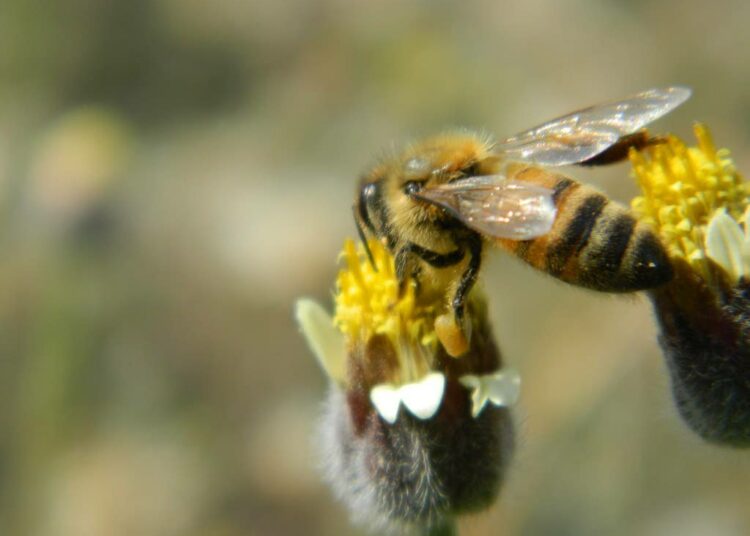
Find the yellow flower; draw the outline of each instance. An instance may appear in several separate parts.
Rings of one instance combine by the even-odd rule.
[[[668,283],[649,292],[659,328],[659,342],[666,361],[676,408],[689,427],[707,441],[739,447],[750,447],[750,388],[746,379],[750,354],[750,331],[747,320],[750,316],[750,229],[748,225],[750,206],[748,185],[737,171],[726,149],[717,150],[706,127],[698,124],[693,127],[699,144],[688,148],[683,141],[671,135],[664,143],[630,155],[635,173],[644,195],[633,201],[633,207],[640,217],[654,225],[669,251],[675,268],[675,277]]]
[[[418,294],[416,281],[409,277],[401,290],[396,274],[394,258],[379,241],[369,241],[370,258],[362,244],[356,247],[352,240],[346,240],[341,256],[344,265],[337,276],[333,319],[323,307],[308,299],[300,299],[296,306],[296,317],[312,351],[329,377],[346,390],[366,389],[369,401],[385,421],[392,424],[396,421],[401,406],[420,419],[431,419],[439,409],[450,377],[459,382],[471,396],[473,418],[477,417],[488,402],[495,406],[513,405],[518,396],[517,372],[493,370],[498,356],[492,349],[495,345],[488,331],[486,307],[480,291],[476,289],[470,296],[468,312],[469,328],[479,330],[476,347],[455,363],[441,347],[436,331],[444,301],[442,296]]]
[[[664,143],[655,145],[643,151],[631,150],[630,158],[634,174],[643,194],[633,200],[632,206],[638,217],[654,226],[665,244],[672,258],[684,260],[709,284],[717,283],[717,276],[733,284],[744,274],[741,262],[736,261],[744,256],[744,235],[739,226],[748,207],[748,185],[736,169],[727,149],[717,150],[706,125],[696,124],[693,129],[698,142],[697,146],[689,147],[676,136],[669,136]]]
[[[379,241],[373,240],[368,243],[375,266],[370,263],[362,245],[357,248],[352,240],[347,240],[342,253],[344,266],[338,274],[336,287],[334,324],[348,337],[352,344],[360,344],[369,340],[375,335],[385,335],[395,349],[401,376],[399,384],[420,379],[433,368],[432,358],[436,352],[437,342],[434,327],[439,301],[417,299],[417,286],[414,280],[408,278],[401,294],[396,276],[394,259]]]

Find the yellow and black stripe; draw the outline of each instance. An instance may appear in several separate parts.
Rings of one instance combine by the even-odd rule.
[[[558,210],[556,219],[549,233],[535,239],[523,241],[499,240],[498,244],[534,267],[568,283],[601,291],[614,292],[628,292],[652,288],[668,282],[672,276],[672,268],[663,246],[649,227],[635,219],[627,209],[598,192],[567,177],[547,172],[538,168],[525,168],[513,178],[553,189],[553,198]]]

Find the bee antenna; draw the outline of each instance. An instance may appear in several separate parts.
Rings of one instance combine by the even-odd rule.
[[[353,209],[355,225],[360,239],[364,247],[370,263],[375,272],[379,271],[378,270],[372,252],[369,246],[368,241],[361,224],[357,216],[357,209],[356,205]]]

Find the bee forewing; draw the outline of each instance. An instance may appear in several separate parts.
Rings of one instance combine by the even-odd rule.
[[[665,88],[650,89],[618,101],[592,106],[555,119],[506,139],[497,145],[497,150],[504,159],[532,163],[544,166],[559,166],[580,163],[597,155],[616,143],[622,137],[633,133],[671,111],[689,98],[691,90],[685,87],[674,86]]]
[[[415,196],[445,208],[466,225],[483,234],[491,237],[518,240],[527,240],[546,234],[553,224],[557,210],[553,200],[552,190],[522,181],[508,180],[501,175],[471,177],[431,188],[424,189]]]

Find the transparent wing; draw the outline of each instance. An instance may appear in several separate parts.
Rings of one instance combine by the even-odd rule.
[[[690,88],[676,86],[648,90],[618,101],[592,106],[552,120],[502,141],[497,146],[499,153],[507,160],[526,162],[544,166],[559,166],[579,163],[595,156],[616,143],[622,137],[633,133],[671,111],[689,98],[691,92]]]
[[[522,181],[508,180],[502,175],[470,177],[423,190],[413,196],[445,208],[466,225],[482,234],[497,238],[504,238],[516,240],[528,240],[548,233],[556,217],[556,207],[553,201],[552,190]]]

